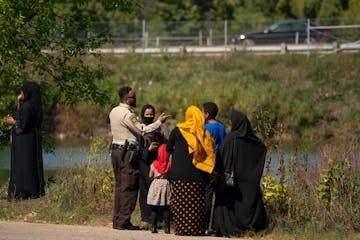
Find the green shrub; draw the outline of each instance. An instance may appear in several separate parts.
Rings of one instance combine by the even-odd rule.
[[[65,222],[80,222],[89,221],[93,215],[97,216],[102,215],[108,215],[112,213],[113,190],[113,170],[103,162],[104,157],[103,155],[107,148],[107,141],[102,138],[95,138],[91,141],[89,154],[82,164],[76,164],[72,169],[64,169],[58,172],[56,176],[56,182],[50,185],[47,197],[49,204],[48,215],[50,218],[55,218],[60,219]]]

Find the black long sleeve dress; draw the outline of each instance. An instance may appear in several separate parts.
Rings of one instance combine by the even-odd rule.
[[[39,197],[45,193],[44,186],[43,164],[41,138],[41,119],[38,118],[35,110],[30,103],[24,102],[15,114],[16,126],[13,127],[12,132],[11,159],[11,166],[10,179],[8,191],[8,200],[10,201],[14,198],[18,199],[35,198]]]
[[[213,227],[219,234],[227,236],[237,236],[243,234],[246,230],[259,231],[265,229],[268,222],[266,213],[262,199],[262,194],[260,188],[260,182],[264,167],[266,152],[266,147],[255,135],[248,120],[245,115],[240,112],[234,112],[232,121],[233,125],[232,131],[226,136],[221,145],[217,156],[215,169],[221,176],[225,173],[233,173],[235,181],[235,186],[217,190],[213,218]]]

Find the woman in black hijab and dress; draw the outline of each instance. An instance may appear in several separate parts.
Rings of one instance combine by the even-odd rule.
[[[216,198],[213,219],[213,226],[218,235],[229,236],[239,236],[248,231],[259,231],[267,228],[267,217],[262,199],[262,194],[260,188],[260,181],[263,171],[266,153],[266,148],[262,141],[255,135],[248,119],[242,112],[234,111],[231,115],[232,128],[230,133],[226,136],[221,145],[217,157],[215,170],[219,176],[232,175],[234,180],[233,186],[227,186],[220,188],[216,191]]]
[[[147,198],[148,192],[151,182],[149,176],[150,166],[155,159],[156,161],[158,154],[158,147],[168,141],[162,132],[161,128],[159,128],[153,132],[144,134],[143,139],[144,150],[143,151],[142,158],[139,164],[140,173],[139,184],[139,201],[141,217],[141,227],[146,228],[147,224],[151,222],[151,207],[147,203]],[[146,126],[154,122],[155,113],[155,109],[151,104],[147,104],[142,107],[141,116],[142,121]]]
[[[45,194],[44,185],[43,163],[42,154],[41,134],[42,114],[41,95],[39,85],[32,82],[24,83],[21,89],[21,93],[18,97],[17,110],[14,116],[7,116],[6,121],[8,124],[13,125],[11,136],[11,166],[10,179],[8,191],[8,200],[17,199],[37,198]]]

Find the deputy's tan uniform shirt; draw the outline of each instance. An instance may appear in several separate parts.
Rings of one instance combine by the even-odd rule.
[[[141,123],[133,111],[132,107],[124,103],[120,103],[120,104],[112,109],[109,115],[111,131],[113,136],[112,144],[118,144],[123,145],[125,142],[125,140],[128,140],[129,144],[137,144],[137,135],[142,135],[146,133],[152,132],[161,126],[162,122],[158,120],[151,124],[147,125]]]

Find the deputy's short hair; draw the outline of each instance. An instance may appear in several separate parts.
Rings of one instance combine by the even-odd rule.
[[[131,87],[127,86],[123,87],[121,87],[118,92],[121,102],[122,101],[132,89]]]

